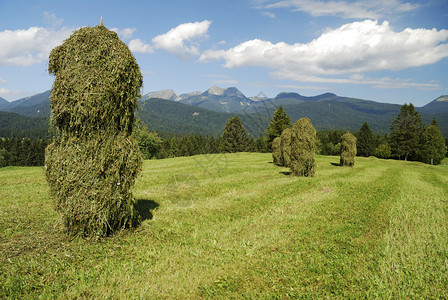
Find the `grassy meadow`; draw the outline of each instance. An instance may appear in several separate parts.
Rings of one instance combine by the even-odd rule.
[[[43,167],[9,167],[0,169],[0,298],[124,298],[128,299],[273,298],[379,298],[383,299],[448,298],[448,167],[426,165],[421,163],[357,157],[353,168],[337,166],[340,157],[316,156],[317,166],[316,177],[302,178],[288,176],[289,169],[273,165],[271,154],[238,153],[209,155],[145,161],[142,173],[135,185],[136,206],[142,217],[140,225],[133,229],[124,230],[98,242],[68,237],[63,234],[50,198]]]

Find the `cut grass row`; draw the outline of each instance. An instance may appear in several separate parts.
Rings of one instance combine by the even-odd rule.
[[[124,231],[98,242],[67,238],[61,233],[41,168],[3,168],[0,173],[0,297],[55,297],[59,298],[100,297],[123,298],[282,298],[448,298],[448,234],[447,230],[448,196],[448,168],[410,162],[357,158],[354,168],[337,167],[338,157],[317,156],[318,169],[315,178],[300,178],[287,176],[288,169],[273,165],[269,154],[237,153],[146,161],[134,191],[143,220],[139,228]]]

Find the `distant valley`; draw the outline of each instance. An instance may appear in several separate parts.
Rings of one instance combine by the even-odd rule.
[[[138,115],[148,126],[152,130],[165,133],[193,133],[219,136],[224,128],[225,123],[231,116],[238,114],[242,119],[248,133],[255,137],[264,132],[274,111],[281,104],[293,121],[303,117],[309,117],[317,130],[338,129],[356,131],[360,128],[363,122],[368,122],[373,131],[377,133],[388,133],[391,122],[399,114],[400,105],[377,102],[373,101],[339,96],[329,93],[308,97],[295,93],[281,93],[273,98],[247,97],[235,87],[223,88],[214,86],[203,92],[194,92],[186,94],[178,95],[172,90],[166,90],[148,93],[143,96],[139,108]],[[0,98],[0,130],[0,134],[4,135],[19,128],[23,130],[42,130],[43,119],[48,119],[45,123],[48,128],[50,109],[49,99],[50,90],[36,95],[10,102]],[[448,96],[442,96],[421,107],[416,108],[422,115],[423,122],[428,125],[435,115],[444,135],[448,137]]]

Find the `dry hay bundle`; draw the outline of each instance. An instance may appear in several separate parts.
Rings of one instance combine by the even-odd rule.
[[[295,176],[314,176],[315,170],[316,165],[314,155],[315,157],[316,131],[311,122],[308,118],[302,118],[295,122],[292,128],[291,157],[291,174]]]
[[[350,133],[346,132],[341,138],[342,140],[341,144],[341,148],[340,165],[343,166],[354,166],[356,153],[357,153],[356,142],[356,137]]]
[[[291,128],[288,128],[284,129],[281,135],[281,149],[283,161],[283,165],[286,167],[290,167],[291,165],[291,145],[292,139]]]
[[[51,98],[52,118],[55,125],[62,131],[70,132],[77,135],[89,134],[95,130],[126,131],[131,132],[134,121],[134,112],[137,107],[137,101],[140,97],[140,89],[142,85],[142,76],[139,68],[129,48],[120,40],[115,32],[110,31],[103,26],[83,28],[75,32],[61,45],[52,50],[49,59],[49,72],[55,75],[55,80],[52,89]]]
[[[97,238],[129,225],[134,215],[134,200],[131,190],[142,163],[142,159],[137,142],[131,136],[135,112],[142,82],[142,77],[139,67],[127,46],[119,40],[118,35],[101,25],[93,28],[87,27],[75,32],[60,46],[52,50],[50,55],[49,68],[50,73],[56,75],[50,100],[52,109],[52,122],[61,135],[46,150],[46,174],[51,193],[56,202],[56,210],[60,212],[68,233]]]
[[[284,165],[283,164],[281,149],[281,138],[279,137],[275,137],[272,143],[272,152],[273,160],[274,164],[280,165]]]

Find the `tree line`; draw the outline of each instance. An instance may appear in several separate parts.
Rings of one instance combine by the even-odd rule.
[[[256,138],[248,137],[242,122],[238,116],[234,116],[228,120],[221,137],[208,136],[199,134],[164,134],[162,135],[156,132],[150,132],[147,127],[142,121],[138,121],[132,135],[136,138],[142,153],[146,159],[160,159],[184,156],[190,156],[202,154],[208,154],[230,152],[267,152],[266,142],[262,135]]]
[[[138,121],[133,131],[133,135],[137,142],[145,159],[160,159],[176,157],[227,152],[272,152],[274,138],[284,136],[283,143],[286,143],[285,138],[289,133],[283,130],[292,128],[291,120],[281,105],[276,110],[265,132],[266,136],[260,135],[256,138],[249,137],[240,118],[236,115],[228,120],[220,137],[209,136],[198,134],[185,134],[181,135],[169,134],[161,134],[149,131],[147,126],[142,121]],[[356,139],[357,156],[374,156],[385,159],[390,158],[421,161],[427,163],[439,164],[446,154],[445,148],[448,142],[442,135],[435,119],[434,118],[430,126],[426,127],[422,123],[420,114],[416,111],[412,104],[405,104],[391,126],[391,134],[381,135],[372,132],[366,121],[357,132],[351,132]],[[22,138],[0,138],[0,166],[43,166],[45,159],[45,147],[51,142],[47,139],[34,139]],[[340,130],[316,131],[316,141],[315,150],[317,154],[328,155],[340,155],[343,148],[343,136],[348,131]]]
[[[47,139],[37,139],[21,138],[15,137],[17,138],[0,138],[0,167],[11,166],[43,166],[45,161],[45,149],[49,142]]]

